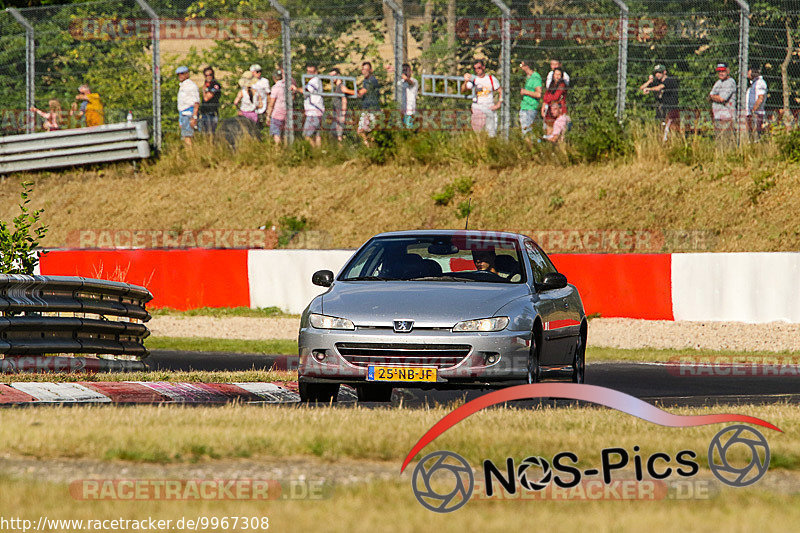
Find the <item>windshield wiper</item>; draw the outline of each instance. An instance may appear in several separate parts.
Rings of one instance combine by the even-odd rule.
[[[397,280],[397,278],[392,278],[376,276],[359,276],[355,277],[345,278],[341,281],[390,281]]]

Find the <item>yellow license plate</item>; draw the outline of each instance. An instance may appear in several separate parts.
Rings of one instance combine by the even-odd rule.
[[[426,367],[397,367],[369,366],[368,369],[367,381],[392,381],[415,382],[437,382],[437,369]]]

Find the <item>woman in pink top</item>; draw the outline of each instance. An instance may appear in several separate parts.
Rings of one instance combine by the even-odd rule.
[[[281,135],[284,129],[286,116],[285,82],[283,78],[283,73],[281,69],[277,69],[273,75],[274,82],[270,94],[268,108],[266,113],[270,120],[270,132],[276,144],[280,144],[281,140]]]

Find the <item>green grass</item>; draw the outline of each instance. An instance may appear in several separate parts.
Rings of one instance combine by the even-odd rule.
[[[285,339],[252,340],[223,339],[200,337],[148,337],[144,343],[149,350],[164,350],[210,352],[226,352],[260,354],[293,355],[298,355],[297,341]]]
[[[181,311],[165,307],[166,308],[159,308],[149,309],[151,316],[181,316],[185,317],[206,316],[218,318],[229,317],[275,318],[299,318],[299,315],[295,315],[286,313],[278,307],[256,308],[241,307],[227,308],[223,307],[217,308],[205,307]]]

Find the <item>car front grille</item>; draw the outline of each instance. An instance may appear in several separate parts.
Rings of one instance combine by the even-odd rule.
[[[414,344],[392,343],[337,343],[336,348],[340,355],[349,363],[361,367],[372,365],[407,366],[425,366],[439,368],[445,368],[456,366],[469,354],[472,346],[463,344]]]

